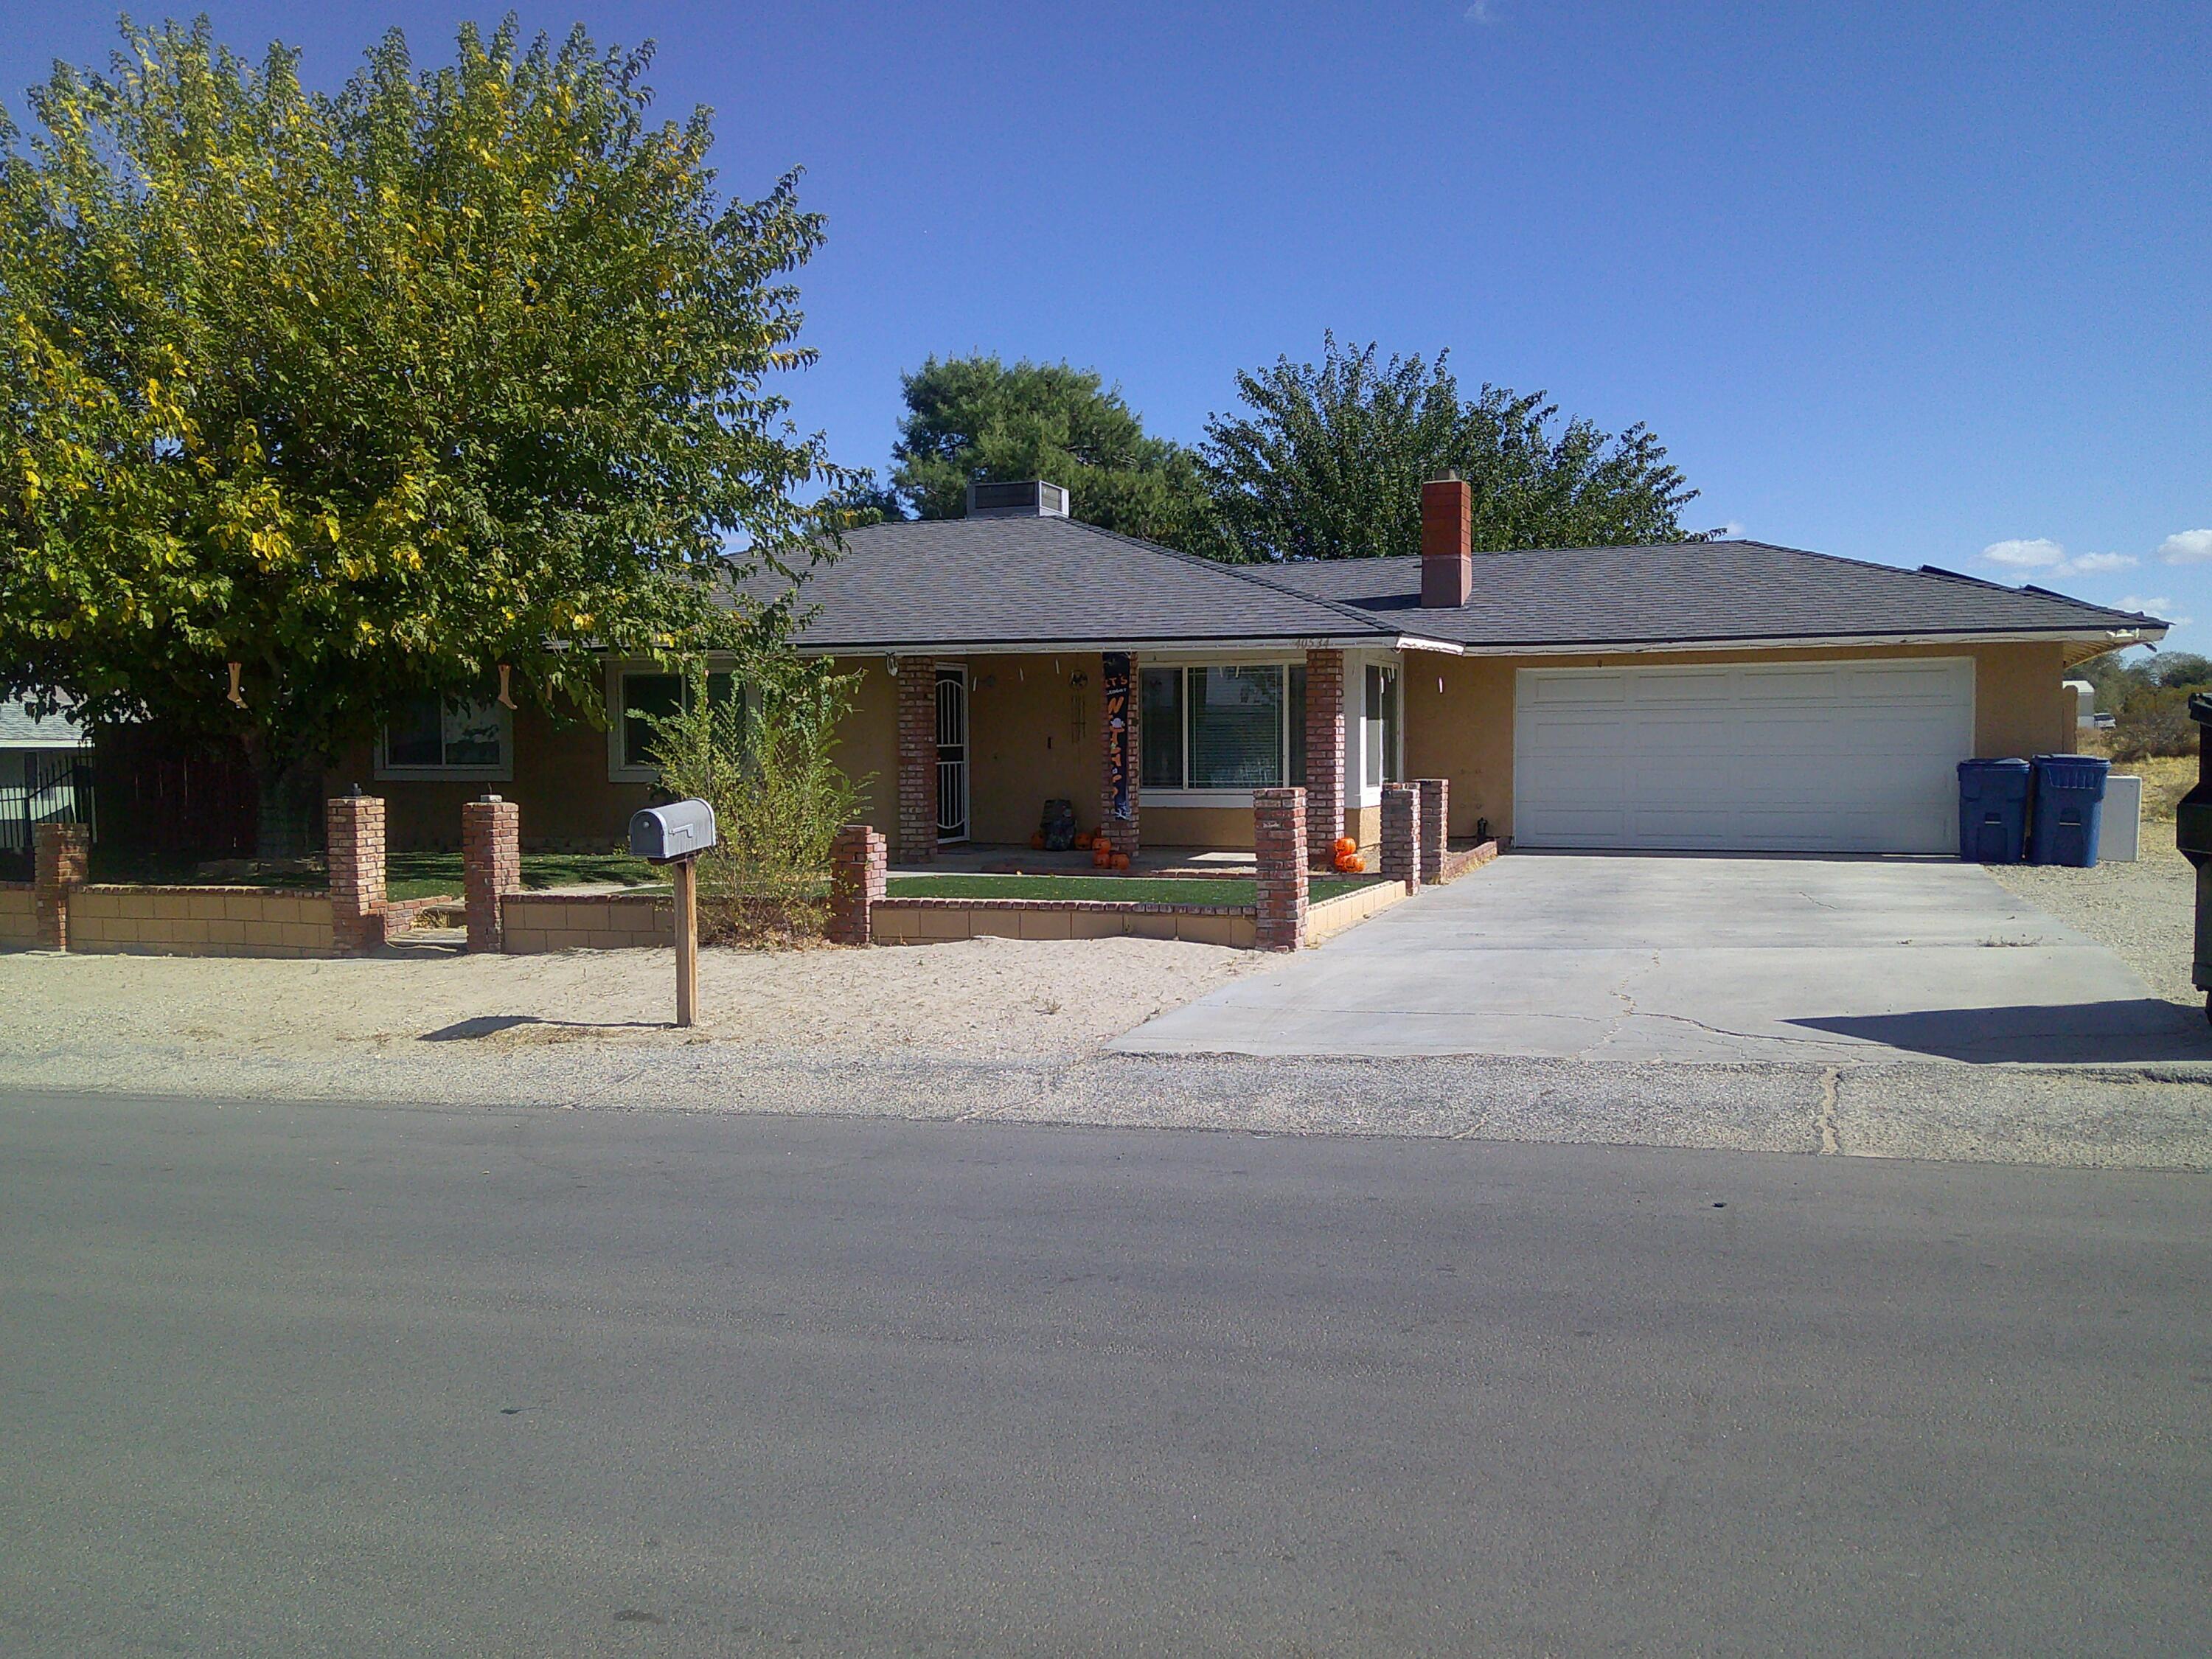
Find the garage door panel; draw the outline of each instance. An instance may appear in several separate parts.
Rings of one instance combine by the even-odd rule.
[[[1515,834],[1528,845],[1729,850],[1942,852],[1955,845],[1955,763],[1972,752],[1972,665],[1966,659],[1905,659],[1869,663],[1520,672],[1516,678]]]

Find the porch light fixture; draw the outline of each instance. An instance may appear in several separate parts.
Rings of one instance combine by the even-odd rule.
[[[896,653],[885,655],[884,662],[887,673],[893,678],[897,678],[901,671],[901,659]]]

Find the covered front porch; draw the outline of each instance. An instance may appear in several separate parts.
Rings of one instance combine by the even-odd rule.
[[[1349,835],[1371,854],[1381,840],[1381,786],[1401,776],[1399,663],[1393,651],[1264,647],[1020,652],[992,649],[863,660],[862,715],[872,702],[893,744],[878,775],[878,823],[890,821],[896,866],[994,872],[1073,872],[1093,867],[1091,851],[1036,846],[1053,802],[1066,802],[1078,832],[1103,836],[1133,872],[1237,873],[1252,868],[1253,790],[1296,785],[1307,790],[1309,856],[1325,868],[1336,840]]]

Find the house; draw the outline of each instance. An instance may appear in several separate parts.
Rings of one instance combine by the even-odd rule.
[[[34,826],[40,823],[90,821],[94,811],[90,739],[66,708],[42,716],[33,714],[26,703],[0,701],[0,854],[28,857]]]
[[[1303,784],[1316,857],[1341,833],[1376,842],[1383,783],[1425,775],[1449,781],[1451,830],[1544,847],[1942,853],[1955,848],[1957,761],[2072,748],[2076,711],[2066,671],[2100,653],[2164,635],[2158,619],[1926,567],[1915,572],[1749,541],[1471,553],[1468,486],[1449,479],[1424,486],[1419,556],[1258,568],[1212,563],[1076,522],[1050,483],[978,484],[964,520],[882,524],[849,533],[842,556],[809,577],[800,646],[860,675],[840,761],[868,782],[868,811],[902,864],[928,862],[946,842],[1026,843],[1048,799],[1064,797],[1120,847],[1250,848],[1254,788]],[[520,799],[528,841],[605,846],[653,784],[644,714],[674,708],[680,682],[654,663],[608,661],[605,732],[496,708],[424,711],[349,764],[389,799],[393,846],[451,843],[464,799],[490,787]]]

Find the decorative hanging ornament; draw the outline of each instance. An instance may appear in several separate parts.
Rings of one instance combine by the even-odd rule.
[[[241,691],[241,681],[242,664],[237,661],[232,661],[228,664],[229,682],[227,701],[234,707],[244,708],[246,705]]]
[[[510,683],[511,665],[502,662],[498,667],[499,688],[497,701],[499,705],[511,711],[515,709],[517,706],[510,696]]]

